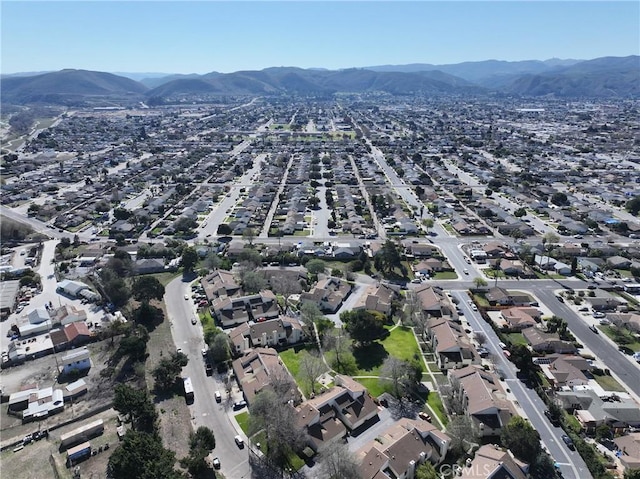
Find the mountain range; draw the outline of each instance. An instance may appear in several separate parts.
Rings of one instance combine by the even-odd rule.
[[[72,105],[93,104],[100,100],[119,101],[164,101],[179,97],[225,95],[331,95],[341,92],[383,92],[394,95],[421,94],[425,95],[504,94],[529,97],[590,98],[640,98],[640,56],[623,57],[604,57],[591,60],[559,60],[511,62],[492,60],[444,65],[417,64],[403,65],[387,65],[339,70],[307,69],[292,67],[276,67],[255,71],[178,75],[151,74],[139,81],[110,73],[71,69],[40,74],[4,75],[0,78],[1,102],[7,104],[47,103]],[[139,79],[143,74],[124,74]]]

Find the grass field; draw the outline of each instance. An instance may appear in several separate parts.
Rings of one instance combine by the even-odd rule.
[[[625,389],[616,379],[609,375],[594,375],[594,378],[599,385],[606,391],[617,392],[625,392]]]
[[[520,333],[505,333],[504,335],[508,340],[508,342],[514,345],[521,344],[526,346],[528,344],[526,340],[522,334]]]
[[[633,333],[626,329],[618,327],[614,325],[610,325],[608,326],[600,326],[600,329],[610,338],[617,344],[623,346],[627,347],[635,352],[640,351],[640,342],[636,338]]]
[[[248,435],[249,427],[249,413],[250,412],[246,411],[235,415],[235,417],[236,421],[242,430],[245,434],[246,435]]]
[[[428,396],[427,402],[431,409],[437,416],[443,426],[446,426],[448,422],[448,417],[444,410],[444,406],[439,395],[438,396],[437,392],[431,391]]]
[[[385,392],[389,392],[389,388],[383,381],[382,384],[378,378],[357,378],[356,381],[366,387],[368,391],[372,397],[378,397]]]
[[[408,361],[413,359],[415,354],[420,355],[419,347],[411,330],[405,327],[398,327],[391,331],[389,335],[383,340],[363,347],[357,348],[353,351],[358,371],[355,375],[358,376],[379,375],[381,367],[384,361],[388,356],[392,356],[402,360]]]

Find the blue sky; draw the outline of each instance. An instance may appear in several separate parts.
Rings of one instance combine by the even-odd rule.
[[[88,1],[46,2],[1,0],[1,72],[6,73],[76,68],[105,71],[132,72],[203,73],[213,71],[228,72],[274,66],[322,67],[331,69],[389,64],[424,63],[442,64],[491,59],[516,60],[559,58],[589,59],[604,56],[638,55],[640,48],[640,2],[470,1],[420,1],[408,2],[360,1],[356,2],[188,1]]]

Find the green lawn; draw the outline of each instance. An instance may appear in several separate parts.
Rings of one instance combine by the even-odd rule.
[[[522,333],[517,333],[513,332],[515,333],[507,333],[503,335],[509,340],[507,341],[513,345],[521,344],[527,346],[527,342]]]
[[[383,340],[353,350],[353,354],[355,358],[358,369],[356,376],[379,375],[381,367],[385,359],[389,356],[393,356],[399,359],[407,361],[412,360],[416,354],[420,356],[420,350],[411,329],[404,327],[397,327],[391,331],[389,335]]]
[[[610,338],[617,344],[623,346],[627,347],[635,352],[640,351],[640,343],[630,331],[624,328],[621,328],[614,325],[610,325],[606,326],[600,326],[599,328]]]
[[[625,392],[625,389],[616,379],[609,375],[594,375],[594,378],[599,385],[606,391],[621,392]]]
[[[383,382],[381,383],[378,378],[357,378],[356,381],[366,387],[368,391],[372,397],[378,397],[385,392],[388,392],[389,390],[388,386]]]
[[[249,427],[249,413],[250,412],[246,411],[235,415],[235,418],[238,424],[241,428],[244,433],[248,435]]]
[[[457,279],[457,276],[458,277],[456,273],[451,271],[443,271],[441,272],[436,272],[434,276],[433,277],[434,280],[440,280]]]
[[[440,397],[436,392],[430,391],[428,395],[427,402],[431,409],[437,416],[443,426],[446,426],[448,422],[448,417],[444,409],[444,407]]]

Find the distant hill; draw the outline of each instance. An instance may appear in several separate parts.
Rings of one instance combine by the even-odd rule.
[[[291,67],[275,67],[257,71],[244,71],[227,74],[205,75],[196,80],[179,79],[164,84],[148,92],[148,96],[163,97],[193,93],[227,94],[329,94],[337,92],[350,92],[383,91],[393,94],[428,93],[450,93],[466,91],[480,92],[481,89],[462,79],[440,72],[401,73],[395,72],[376,72],[365,69],[352,69],[335,71],[314,69],[310,70]]]
[[[640,56],[629,56],[627,57],[604,57],[582,62],[546,73],[523,75],[511,82],[504,90],[509,93],[527,96],[585,97],[640,97]]]
[[[175,97],[222,95],[330,95],[340,92],[384,92],[394,95],[426,94],[431,95],[502,93],[521,96],[590,97],[640,97],[640,56],[604,57],[586,61],[553,59],[542,61],[509,62],[492,60],[445,65],[415,64],[334,70],[275,67],[257,71],[240,71],[232,73],[211,72],[206,74],[172,75],[144,78],[141,82],[109,73],[81,70],[69,70],[31,75],[4,76],[0,78],[1,100],[3,104],[43,103],[73,105],[99,104],[108,101],[132,102],[144,99],[160,101]]]
[[[389,65],[366,67],[366,69],[376,71],[417,72],[438,70],[453,75],[482,86],[492,86],[492,79],[501,78],[530,73],[539,73],[563,66],[573,65],[581,60],[571,60],[551,59],[546,61],[530,60],[509,62],[511,61],[490,60],[452,64],[436,65],[419,63],[404,65]]]
[[[144,85],[131,79],[103,72],[68,69],[34,76],[4,78],[0,79],[1,97],[2,103],[36,103],[75,104],[82,101],[88,97],[101,97],[114,96],[123,97],[132,96],[139,97],[148,89]]]
[[[216,72],[212,72],[204,75],[196,74],[168,74],[160,76],[155,76],[141,77],[138,81],[143,84],[149,88],[155,88],[167,83],[175,80],[186,79],[198,79],[203,77],[208,78],[222,74]]]

